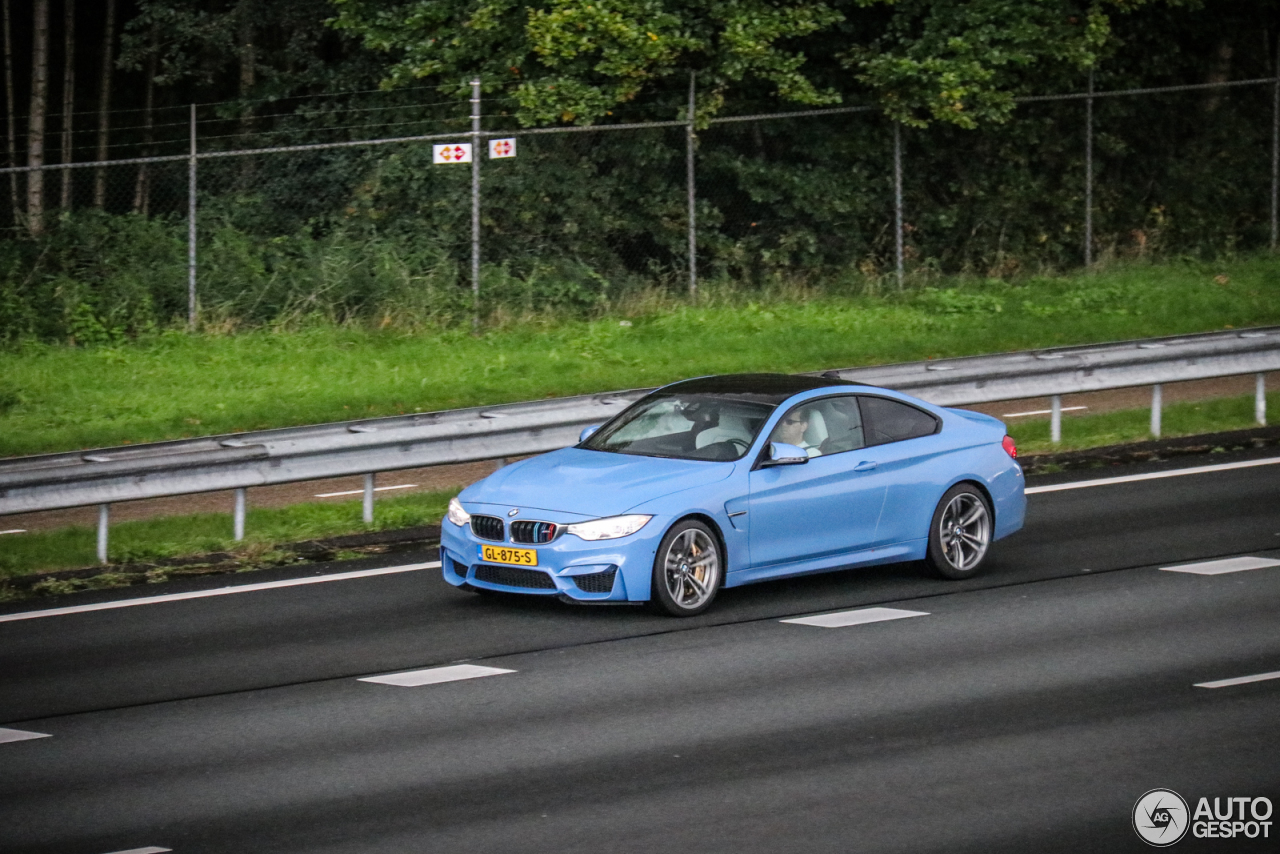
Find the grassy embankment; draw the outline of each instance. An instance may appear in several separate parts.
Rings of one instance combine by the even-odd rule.
[[[0,455],[25,454],[509,401],[658,384],[690,375],[740,371],[800,371],[1280,323],[1280,262],[1261,257],[1230,262],[1127,266],[1089,275],[1032,278],[1017,283],[952,280],[951,286],[880,297],[810,293],[715,295],[695,307],[656,298],[635,302],[591,321],[538,316],[491,326],[480,336],[450,329],[421,333],[317,325],[304,329],[249,332],[233,336],[165,334],[119,347],[82,349],[32,344],[0,354]],[[232,545],[227,515],[126,523],[112,527],[113,561],[226,550]],[[358,503],[251,511],[244,550],[266,552],[271,544],[361,530]],[[92,563],[92,531],[72,529],[0,538],[0,576]],[[1251,426],[1251,398],[1167,406],[1165,435],[1182,435]],[[1146,410],[1065,419],[1063,448],[1086,447],[1145,438]],[[376,527],[387,528],[439,518],[447,493],[381,500]],[[1045,421],[1010,425],[1024,453],[1050,449]]]

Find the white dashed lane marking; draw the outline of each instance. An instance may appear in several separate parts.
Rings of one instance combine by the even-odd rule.
[[[165,854],[165,852],[172,852],[172,849],[154,846],[125,850],[123,851],[111,852],[111,854]]]
[[[12,729],[0,728],[0,744],[43,738],[51,737],[51,735],[42,733]]]
[[[828,628],[835,628],[928,615],[929,613],[882,607],[874,607],[807,617],[782,620],[779,622]]]
[[[1214,689],[1270,680],[1280,679],[1280,671],[1271,672],[1247,676],[1202,683],[1196,683],[1193,687],[1198,687]]]
[[[1160,571],[1175,572],[1202,575],[1217,575],[1280,566],[1280,560],[1248,556],[1237,557],[1175,566],[1160,567]]]
[[[369,677],[360,678],[358,681],[405,687],[415,687],[517,672],[513,670],[475,665],[454,665]]]
[[[227,595],[387,575],[440,567],[440,561],[430,562],[291,579],[269,582],[227,586],[215,589],[121,600],[77,606],[4,614],[0,614],[0,623],[23,620],[66,615]]]
[[[322,498],[339,497],[363,494],[363,489],[351,490],[319,494],[313,496]],[[401,484],[397,485],[378,487],[374,488],[374,492],[414,488],[418,485],[415,484]]]

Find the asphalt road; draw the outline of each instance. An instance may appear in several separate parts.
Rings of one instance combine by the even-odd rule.
[[[1203,689],[1195,684],[1280,670],[1280,566],[1211,576],[1160,571],[1160,566],[1239,555],[1280,558],[1280,464],[1033,495],[1026,530],[1000,545],[985,575],[965,583],[938,582],[913,565],[846,572],[725,591],[710,615],[680,622],[631,608],[589,608],[459,593],[427,570],[0,624],[0,726],[52,736],[0,744],[0,851],[100,854],[155,846],[180,852],[1147,851],[1130,826],[1132,804],[1148,789],[1167,786],[1188,799],[1266,796],[1280,805],[1280,679]],[[466,681],[408,687],[357,681],[361,677],[461,662],[514,671]],[[923,612],[920,616],[835,629],[780,622],[781,618],[872,606]],[[1277,814],[1269,840],[1184,838],[1175,851],[1280,850]],[[205,582],[69,597],[61,605],[221,585]]]

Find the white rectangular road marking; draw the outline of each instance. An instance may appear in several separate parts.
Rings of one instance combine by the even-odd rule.
[[[332,497],[338,497],[363,494],[363,489],[352,490],[318,494],[313,497],[327,498]],[[379,487],[375,487],[374,492],[411,488],[415,488],[418,484],[402,484]]]
[[[1161,571],[1185,573],[1203,575],[1217,575],[1280,566],[1280,560],[1248,556],[1237,557],[1175,566],[1160,567]]]
[[[50,737],[52,736],[48,734],[12,729],[0,728],[0,744]]]
[[[1029,411],[1013,413],[1006,413],[1001,416],[1006,418],[1031,416],[1052,414],[1052,410],[1036,410],[1034,411]],[[1064,412],[1084,410],[1088,408],[1087,406],[1073,406],[1071,407],[1063,407],[1058,411]]]
[[[929,613],[882,607],[874,607],[801,618],[786,619],[779,622],[830,628],[834,628],[927,615]]]
[[[165,854],[165,852],[172,852],[172,849],[154,846],[150,846],[141,848],[131,849],[124,851],[111,852],[111,854]]]
[[[1280,679],[1280,671],[1265,673],[1203,683],[1197,683],[1193,686],[1213,689],[1276,679]]]
[[[22,620],[66,615],[202,598],[363,578],[436,568],[441,566],[439,561],[430,562],[276,581],[229,586],[207,590],[122,600],[68,607],[4,614],[0,614],[0,623]]]
[[[512,670],[475,665],[454,665],[390,674],[382,676],[360,678],[358,681],[406,687],[412,687],[449,682],[517,672]]]
[[[1041,493],[1111,485],[1206,473],[1280,464],[1280,457],[1256,460],[1244,461],[1133,475],[1072,482],[1026,488],[1025,493],[1029,495]]]

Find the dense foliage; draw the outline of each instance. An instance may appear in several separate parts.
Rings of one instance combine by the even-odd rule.
[[[1080,264],[1084,213],[1084,104],[1080,101],[1016,103],[1017,96],[1083,91],[1091,68],[1098,91],[1273,77],[1280,8],[1274,0],[1175,2],[1039,0],[834,0],[788,3],[759,0],[474,0],[470,2],[342,0],[140,0],[124,7],[115,105],[131,111],[113,122],[111,158],[187,150],[186,102],[197,101],[202,151],[469,131],[469,79],[482,79],[486,130],[683,118],[691,73],[696,73],[699,248],[702,276],[749,289],[783,278],[823,287],[876,288],[892,262],[892,121],[903,122],[907,268],[916,281],[947,270],[1005,277]],[[432,166],[429,144],[405,143],[201,161],[198,283],[204,322],[230,328],[318,315],[388,324],[447,323],[468,317],[469,173],[464,167]],[[654,285],[679,289],[687,262],[684,129],[520,136],[518,158],[484,163],[484,311],[594,310],[630,290]],[[1097,256],[1221,255],[1268,245],[1272,86],[1266,85],[1095,101],[1095,250]],[[183,318],[186,305],[186,164],[111,167],[103,205],[94,205],[92,169],[76,170],[71,204],[34,237],[18,208],[0,251],[0,337],[109,342]],[[718,124],[717,117],[852,104],[870,105],[869,113]]]

